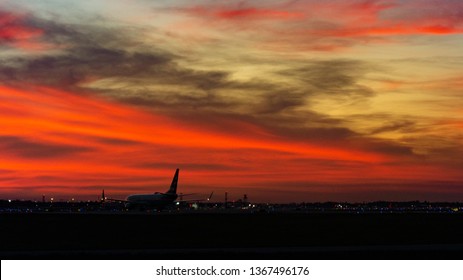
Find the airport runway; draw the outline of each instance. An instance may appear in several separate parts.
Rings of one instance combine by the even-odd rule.
[[[181,259],[196,258],[247,259],[251,258],[266,259],[292,258],[301,259],[460,259],[463,252],[463,214],[432,214],[418,213],[396,214],[355,214],[337,213],[325,214],[271,213],[208,213],[158,214],[49,214],[0,214],[2,241],[0,253],[2,258],[55,259],[72,259],[76,258],[93,259],[162,259],[166,258]]]

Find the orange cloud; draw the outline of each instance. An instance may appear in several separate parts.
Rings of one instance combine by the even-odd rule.
[[[360,151],[350,151],[345,149],[333,147],[325,147],[308,143],[287,143],[277,139],[272,139],[260,132],[243,137],[235,137],[233,133],[221,131],[207,131],[200,127],[187,127],[163,116],[145,113],[121,105],[117,106],[103,101],[86,98],[49,88],[38,87],[32,92],[5,87],[1,87],[4,102],[13,103],[9,107],[13,108],[19,105],[14,103],[21,103],[23,107],[7,118],[1,120],[2,124],[15,134],[23,132],[30,136],[31,132],[24,129],[32,126],[41,132],[56,131],[96,137],[110,137],[122,140],[153,144],[173,145],[179,147],[263,149],[275,150],[283,152],[303,154],[309,157],[374,162],[388,160],[382,155]],[[57,138],[48,134],[48,138]],[[250,131],[250,124],[245,130]],[[256,132],[260,129],[255,126]]]
[[[89,96],[43,87],[16,88],[0,86],[0,95],[0,114],[0,147],[2,154],[0,161],[0,192],[36,196],[50,192],[64,196],[91,197],[102,187],[110,188],[112,193],[123,195],[135,192],[148,192],[162,188],[168,183],[171,171],[176,167],[182,168],[182,177],[185,188],[200,191],[221,188],[236,190],[251,188],[264,192],[271,182],[290,182],[287,191],[294,190],[291,184],[304,185],[309,189],[312,183],[336,184],[398,180],[411,180],[462,179],[460,175],[436,166],[425,166],[409,160],[399,164],[404,158],[400,156],[360,149],[348,144],[299,142],[274,136],[253,125],[243,123],[243,134],[239,122],[235,123],[233,131],[205,127],[200,124],[182,122],[154,113],[144,111]]]

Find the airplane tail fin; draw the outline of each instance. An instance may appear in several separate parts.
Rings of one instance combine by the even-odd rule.
[[[168,191],[167,192],[167,193],[172,194],[176,194],[177,190],[177,186],[179,173],[179,169],[177,168],[174,176],[170,187]]]

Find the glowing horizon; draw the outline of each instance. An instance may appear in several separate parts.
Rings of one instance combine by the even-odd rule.
[[[459,53],[463,43],[463,2],[429,0],[403,1],[362,0],[354,1],[204,1],[134,2],[128,1],[36,2],[21,0],[0,3],[0,165],[0,199],[40,199],[42,195],[58,198],[94,199],[104,190],[109,197],[123,197],[129,194],[165,191],[176,167],[180,168],[179,192],[230,193],[230,199],[239,199],[246,193],[251,201],[288,202],[315,201],[416,200],[463,201],[463,110],[462,57]]]

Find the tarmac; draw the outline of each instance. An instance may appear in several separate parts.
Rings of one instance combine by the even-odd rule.
[[[379,214],[325,213],[190,213],[113,214],[35,213],[0,214],[1,233],[0,258],[5,259],[210,259],[392,259],[460,259],[463,254],[463,218],[463,214],[409,213]]]

